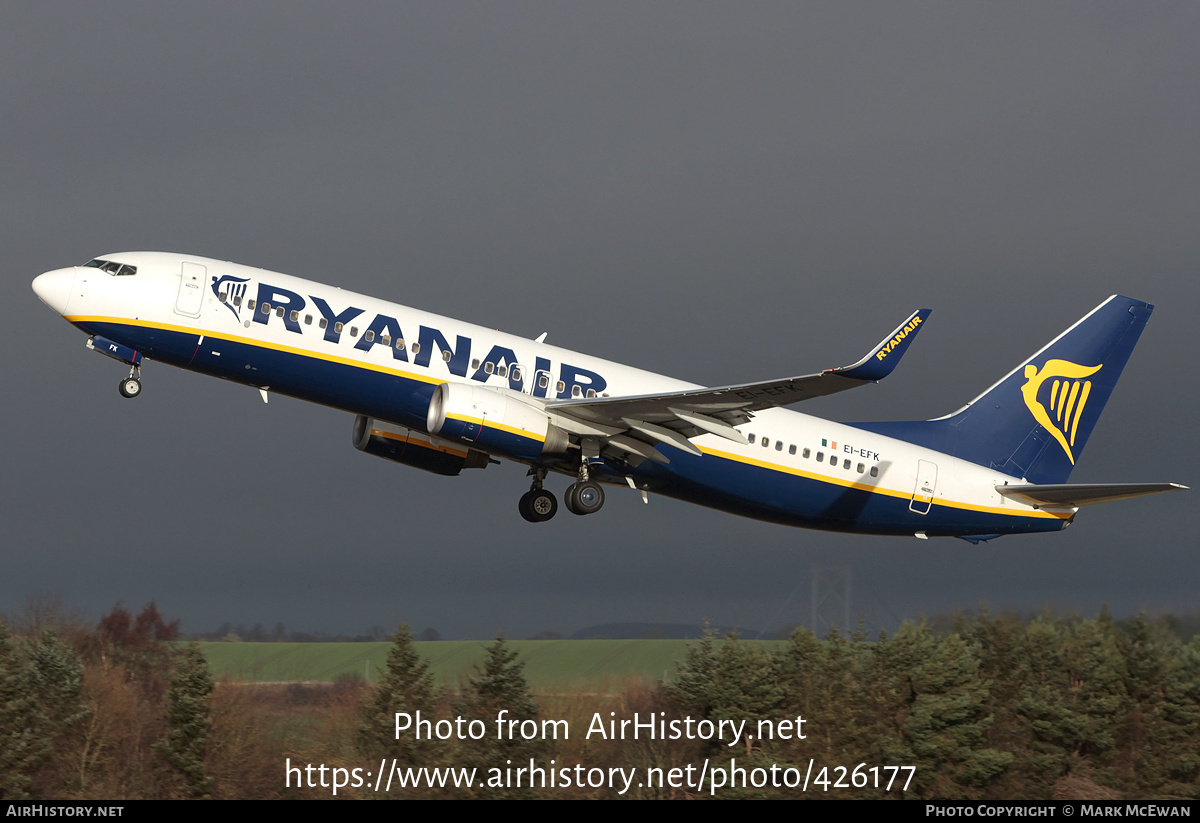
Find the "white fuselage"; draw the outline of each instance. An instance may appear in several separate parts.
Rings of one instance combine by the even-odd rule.
[[[546,400],[667,394],[699,386],[555,346],[283,274],[195,256],[143,252],[108,255],[105,259],[136,268],[136,274],[118,274],[87,266],[47,272],[34,285],[42,299],[84,332],[133,348],[156,360],[420,430],[432,391],[438,384],[461,382],[516,394],[568,431],[578,432],[579,424],[544,406]],[[692,438],[702,457],[667,448],[670,464],[647,461],[610,462],[598,468],[601,479],[775,522],[839,530],[896,534],[983,534],[1060,529],[1071,519],[1073,508],[1038,509],[998,494],[994,487],[1022,479],[897,439],[780,408],[759,411],[736,428],[752,442],[743,445],[709,433]],[[489,450],[496,456],[535,463],[530,457]],[[548,464],[551,470],[566,471],[565,464]]]

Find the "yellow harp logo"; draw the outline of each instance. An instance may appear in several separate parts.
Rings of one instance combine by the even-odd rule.
[[[1079,423],[1093,383],[1089,380],[1083,380],[1101,369],[1103,364],[1087,367],[1063,360],[1050,359],[1039,369],[1032,365],[1026,365],[1024,371],[1027,381],[1021,388],[1024,401],[1034,418],[1056,438],[1073,465],[1075,461],[1072,450]],[[1046,381],[1051,381],[1047,405],[1038,398],[1039,391]]]

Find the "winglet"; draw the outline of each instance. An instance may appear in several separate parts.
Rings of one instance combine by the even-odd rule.
[[[923,308],[915,312],[867,354],[863,359],[852,365],[829,370],[832,373],[855,379],[877,381],[889,375],[898,363],[925,321],[931,313],[931,309]]]

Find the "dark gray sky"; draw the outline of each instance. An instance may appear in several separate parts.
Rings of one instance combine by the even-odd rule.
[[[175,250],[263,266],[499,328],[709,385],[769,378],[850,363],[916,306],[934,307],[933,321],[886,383],[811,403],[803,411],[842,420],[927,418],[954,410],[1115,291],[1158,306],[1072,480],[1197,482],[1195,343],[1200,253],[1200,8],[1196,4],[714,3],[44,3],[0,5],[0,234],[7,260],[0,311],[5,342],[0,611],[19,610],[29,596],[53,592],[91,616],[155,599],[191,631],[228,621],[352,633],[405,620],[452,637],[563,631],[617,619],[768,627],[808,619],[813,564],[854,569],[853,608],[874,623],[990,602],[994,609],[1200,609],[1195,492],[1092,507],[1065,534],[1002,538],[989,545],[824,534],[758,523],[680,503],[613,490],[601,514],[530,526],[515,511],[525,471],[512,463],[448,480],[354,452],[350,415],[278,397],[264,407],[256,391],[150,363],[138,401],[117,395],[122,366],[84,350],[84,337],[36,300],[29,283],[36,274],[116,250]]]

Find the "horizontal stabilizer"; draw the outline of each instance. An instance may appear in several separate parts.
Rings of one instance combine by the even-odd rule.
[[[1007,497],[1012,497],[1041,506],[1070,507],[1079,507],[1176,490],[1186,490],[1190,487],[1174,483],[1127,483],[1123,484],[1056,484],[1034,485],[996,485],[996,491]]]

